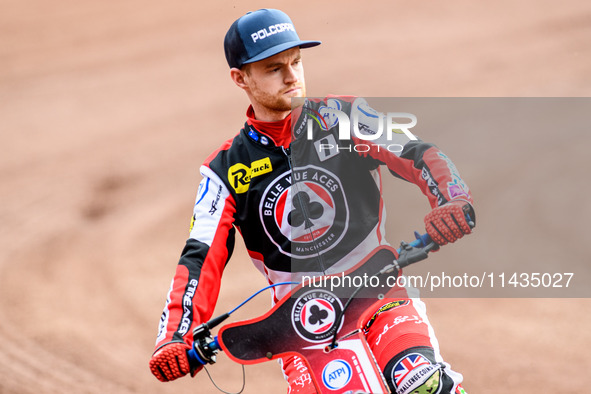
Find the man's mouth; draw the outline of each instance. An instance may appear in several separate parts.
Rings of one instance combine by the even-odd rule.
[[[284,94],[292,94],[301,92],[302,88],[298,86],[295,86],[285,91]]]

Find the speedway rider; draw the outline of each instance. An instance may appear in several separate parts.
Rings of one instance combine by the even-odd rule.
[[[353,116],[370,129],[375,114],[363,99],[334,97],[323,100],[305,100],[302,106],[292,112],[292,99],[307,96],[300,49],[320,45],[318,41],[301,41],[289,17],[279,10],[263,9],[245,15],[234,22],[226,34],[224,45],[231,78],[247,95],[251,103],[246,112],[247,121],[238,134],[224,143],[206,159],[200,169],[203,178],[198,189],[190,233],[176,270],[162,315],[155,350],[150,362],[150,370],[161,381],[173,380],[190,373],[186,352],[192,345],[192,328],[211,318],[218,296],[222,272],[232,253],[236,229],[240,232],[253,263],[271,284],[311,274],[322,275],[341,272],[351,267],[377,246],[386,244],[384,237],[384,209],[381,190],[380,166],[385,167],[397,177],[416,184],[428,199],[433,210],[425,216],[426,231],[439,246],[455,241],[471,231],[463,213],[468,212],[474,218],[471,194],[451,161],[434,145],[399,135],[400,150],[379,149],[377,142],[365,141],[371,148],[362,152],[334,148],[335,138],[325,140],[324,147],[303,161],[301,157],[293,157],[296,140],[307,137],[307,117],[334,108]],[[405,289],[400,289],[395,298],[382,300],[368,316],[366,337],[391,390],[397,393],[423,392],[462,393],[462,375],[453,371],[440,355],[437,341],[421,300],[409,297]],[[316,393],[300,364],[295,366],[293,357],[283,359],[283,368],[291,393]],[[315,136],[337,127],[326,115],[321,122],[314,122]],[[298,176],[312,180],[308,189],[297,191],[290,187]],[[291,290],[288,286],[273,289],[273,302],[277,301]],[[350,207],[344,216],[335,209],[330,212],[331,201]],[[414,318],[394,320],[402,316]]]

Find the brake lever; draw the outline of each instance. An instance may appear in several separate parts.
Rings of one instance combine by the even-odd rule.
[[[399,254],[397,261],[398,268],[403,268],[411,264],[428,258],[428,252],[437,247],[437,245],[433,242],[429,243],[423,247],[417,247],[402,241],[400,245]]]
[[[212,337],[209,328],[208,323],[204,323],[194,328],[193,335],[194,339],[192,348],[187,351],[187,353],[192,372],[201,365],[212,364],[216,363],[216,356],[220,348],[216,337]]]

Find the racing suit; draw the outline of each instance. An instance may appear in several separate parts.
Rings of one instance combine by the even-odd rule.
[[[251,106],[247,111],[247,120],[240,132],[207,158],[200,169],[203,179],[198,188],[189,238],[182,252],[160,321],[156,350],[170,342],[191,342],[191,327],[206,321],[211,317],[218,297],[222,272],[232,253],[236,229],[240,232],[253,263],[270,284],[297,280],[301,277],[339,273],[351,267],[379,245],[385,245],[385,210],[382,198],[381,169],[383,165],[395,176],[416,184],[434,207],[459,199],[472,203],[471,194],[451,161],[435,146],[401,133],[382,133],[383,141],[377,137],[380,115],[369,107],[363,98],[335,98],[308,100],[280,122],[264,122],[256,120]],[[399,371],[406,365],[434,365],[430,385],[437,378],[437,384],[449,392],[461,392],[461,375],[451,371],[439,354],[437,341],[425,313],[424,304],[417,298],[410,298],[406,289],[399,289],[396,300],[386,300],[367,321],[367,339],[393,392],[406,393]],[[294,360],[289,358],[282,365],[292,392],[315,392],[302,378],[302,369],[294,366]],[[348,140],[343,138],[335,110],[350,115],[357,128]],[[274,304],[290,291],[289,285],[272,289]],[[405,321],[395,320],[401,316],[407,317]]]

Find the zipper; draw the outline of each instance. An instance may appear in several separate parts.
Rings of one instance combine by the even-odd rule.
[[[286,148],[282,146],[282,149],[286,157],[289,168],[292,173],[292,183],[291,187],[294,188],[296,187],[295,177],[293,177],[293,166],[290,147]],[[292,194],[293,198],[299,195],[299,204],[302,209],[302,214],[304,217],[304,222],[311,220],[306,206],[301,199],[301,195],[297,192]],[[323,275],[326,275],[326,268],[323,257],[320,253],[316,252],[316,257],[318,265],[319,272],[322,272]],[[316,251],[318,250],[316,239],[313,234],[313,231],[310,231],[310,235]]]
[[[286,148],[282,146],[283,153],[285,154],[287,161],[288,166],[290,170],[292,169],[291,156],[291,151],[289,147],[287,148]]]

